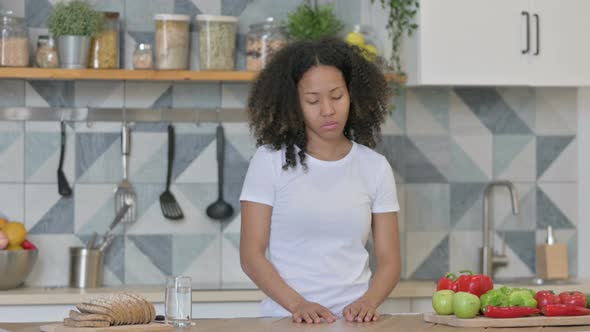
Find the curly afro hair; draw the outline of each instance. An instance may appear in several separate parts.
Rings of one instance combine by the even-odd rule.
[[[306,169],[305,156],[307,141],[303,114],[299,100],[298,85],[304,74],[313,66],[324,65],[336,67],[343,75],[350,97],[350,106],[348,119],[344,129],[344,137],[373,149],[380,137],[380,126],[385,121],[391,90],[382,72],[374,65],[364,59],[358,48],[350,46],[340,39],[326,39],[318,41],[303,41],[289,44],[274,55],[272,59],[259,74],[250,91],[247,111],[251,130],[258,146],[267,145],[276,150],[286,147],[284,170],[297,165],[295,145],[300,149],[298,154],[301,165]]]

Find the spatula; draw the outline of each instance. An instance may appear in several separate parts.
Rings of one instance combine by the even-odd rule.
[[[184,218],[184,216],[181,208],[173,195],[170,191],[170,186],[174,156],[175,152],[175,139],[174,128],[171,123],[168,127],[168,165],[167,170],[166,189],[160,196],[160,203],[162,212],[165,217],[172,220],[179,220]]]
[[[61,121],[60,123],[61,129],[61,142],[59,164],[57,172],[58,187],[58,191],[61,196],[67,197],[71,196],[72,192],[71,188],[65,175],[63,171],[63,166],[65,150],[66,131],[65,122]]]
[[[129,211],[123,217],[122,223],[126,224],[133,223],[136,218],[136,194],[131,183],[128,181],[128,160],[130,152],[130,134],[128,124],[123,121],[121,137],[122,160],[123,172],[123,179],[119,184],[115,193],[115,212],[120,211],[122,207],[126,204],[130,205]]]

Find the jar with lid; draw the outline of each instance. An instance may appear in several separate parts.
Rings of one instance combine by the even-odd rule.
[[[155,41],[156,68],[163,70],[183,70],[188,69],[189,61],[189,54],[190,48],[189,44],[190,24],[190,16],[173,14],[157,14],[154,18],[156,24]]]
[[[139,43],[136,48],[133,55],[133,63],[134,69],[142,69],[144,70],[153,68],[153,63],[152,48],[151,44]]]
[[[35,63],[37,67],[42,68],[55,68],[59,66],[58,55],[55,41],[52,36],[44,35],[39,35],[37,44],[37,48],[35,58]]]
[[[275,21],[273,17],[268,17],[264,22],[250,25],[250,28],[247,36],[246,65],[246,69],[250,71],[257,71],[262,70],[276,52],[287,44],[287,39],[286,35],[279,25]]]
[[[1,11],[0,16],[0,66],[17,67],[24,67],[28,66],[29,62],[28,31],[24,18],[13,15],[12,11]]]
[[[97,69],[115,69],[119,68],[119,12],[103,12],[104,19],[102,27],[100,31],[92,40],[90,50],[89,67]]]
[[[196,19],[198,23],[199,37],[199,46],[200,70],[235,70],[235,57],[236,39],[238,18],[233,16],[197,15]]]

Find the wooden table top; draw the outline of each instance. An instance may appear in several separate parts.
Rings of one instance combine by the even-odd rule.
[[[423,322],[423,314],[409,314],[407,315],[383,315],[378,322],[362,323],[351,323],[341,319],[331,324],[295,324],[288,318],[244,318],[222,319],[203,319],[195,320],[195,326],[183,329],[177,329],[178,331],[197,332],[267,332],[271,331],[290,332],[294,331],[301,332],[313,331],[318,332],[376,332],[393,331],[416,332],[422,331],[435,332],[446,332],[459,330],[463,332],[477,332],[484,331],[488,332],[518,330],[518,332],[554,332],[577,331],[590,331],[590,326],[546,327],[504,328],[459,328]],[[39,327],[48,323],[0,323],[0,329],[16,332],[39,332]]]

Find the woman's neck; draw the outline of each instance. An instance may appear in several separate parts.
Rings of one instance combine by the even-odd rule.
[[[339,160],[345,157],[350,151],[352,147],[352,142],[343,136],[342,139],[335,141],[329,141],[309,139],[306,146],[306,153],[317,159],[327,161],[332,161]]]

